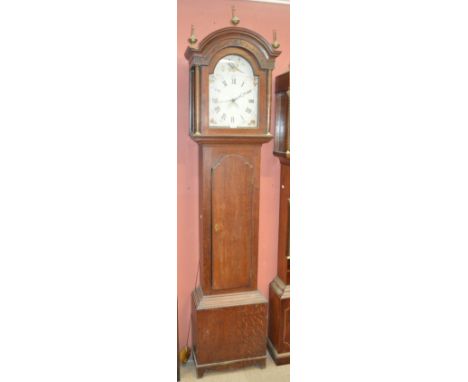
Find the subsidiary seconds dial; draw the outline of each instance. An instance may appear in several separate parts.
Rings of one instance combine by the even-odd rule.
[[[254,75],[253,69],[247,60],[238,55],[228,55],[219,60],[214,70],[213,74],[209,74],[209,128],[257,128],[258,118],[258,77]]]

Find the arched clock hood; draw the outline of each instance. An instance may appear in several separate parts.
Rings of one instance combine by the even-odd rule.
[[[275,59],[282,53],[274,49],[270,43],[262,36],[256,32],[246,28],[236,27],[227,27],[214,31],[207,36],[196,46],[190,46],[186,49],[185,56],[189,62],[190,88],[190,137],[198,143],[204,142],[219,143],[228,142],[232,143],[267,142],[273,137],[270,132],[272,95],[272,74],[275,64]],[[209,93],[209,79],[218,61],[229,55],[239,55],[249,62],[258,80],[258,118],[255,128],[220,129],[209,128],[209,106],[212,99]]]
[[[199,48],[191,47],[187,48],[185,54],[186,59],[190,61],[190,65],[208,65],[214,55],[221,49],[233,47],[237,47],[246,50],[255,57],[260,68],[265,70],[274,68],[274,60],[281,52],[273,49],[270,43],[262,36],[256,32],[246,28],[236,27],[226,27],[213,32],[204,38],[199,44]]]

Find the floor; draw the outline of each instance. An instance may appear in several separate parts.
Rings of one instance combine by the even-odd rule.
[[[198,382],[289,382],[290,378],[290,364],[286,365],[276,366],[268,353],[266,368],[262,369],[256,366],[247,367],[242,369],[231,371],[206,371],[204,375],[201,379],[197,379],[193,360],[190,360],[186,365],[182,366],[180,371],[181,375],[181,382],[197,381]]]

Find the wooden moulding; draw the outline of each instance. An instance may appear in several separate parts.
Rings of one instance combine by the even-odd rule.
[[[267,346],[271,356],[276,365],[281,365],[290,364],[290,352],[278,353],[275,348],[270,339],[268,339]]]
[[[193,354],[198,377],[202,377],[206,370],[226,370],[239,368],[251,365],[265,366],[267,349],[267,318],[268,302],[258,290],[217,295],[204,295],[202,290],[199,286],[192,292],[192,312]]]
[[[263,37],[259,34],[251,30],[240,27],[226,27],[213,32],[204,38],[200,43],[198,48],[190,46],[185,51],[185,58],[195,65],[208,65],[212,56],[222,48],[231,47],[239,47],[253,53],[262,69],[274,69],[274,61],[276,57],[280,55],[280,51],[272,49],[271,44]]]
[[[275,93],[283,92],[287,92],[289,90],[290,86],[290,73],[289,71],[277,76],[275,82]]]
[[[280,299],[289,299],[290,297],[290,285],[285,284],[277,275],[274,280],[270,284],[272,288],[277,295]]]
[[[203,135],[199,134],[199,135],[192,134],[191,137],[195,142],[205,144],[203,143],[230,144],[261,144],[269,142],[273,138],[271,134],[265,135]]]
[[[194,354],[194,360],[196,368],[197,374],[197,378],[201,378],[207,370],[215,371],[224,370],[232,370],[250,366],[256,365],[263,369],[266,367],[266,356],[254,357],[247,359],[228,361],[210,364],[201,365],[197,363],[196,354]]]
[[[211,295],[204,295],[201,287],[198,287],[194,290],[193,295],[194,303],[197,310],[214,309],[253,304],[266,304],[267,300],[258,290],[248,291],[237,293],[215,294]]]

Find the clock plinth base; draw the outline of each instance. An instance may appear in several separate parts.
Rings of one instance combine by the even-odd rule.
[[[278,353],[274,346],[268,338],[267,348],[272,358],[276,365],[281,365],[290,364],[290,352],[280,353]]]
[[[258,365],[264,368],[266,364],[267,328],[267,316],[268,302],[258,290],[252,291],[211,295],[204,295],[200,287],[192,292],[192,337],[194,358],[198,377],[202,377],[206,370],[226,370],[239,368],[252,365]]]
[[[232,370],[242,368],[244,367],[257,365],[262,369],[266,367],[266,362],[267,356],[259,357],[255,357],[247,359],[230,361],[216,363],[210,364],[198,364],[196,359],[196,355],[194,353],[194,360],[197,374],[197,378],[201,378],[207,370],[211,371],[228,370]]]
[[[278,276],[270,283],[269,292],[269,314],[268,347],[271,356],[276,364],[280,365],[289,363],[290,357],[290,286],[285,284]]]

